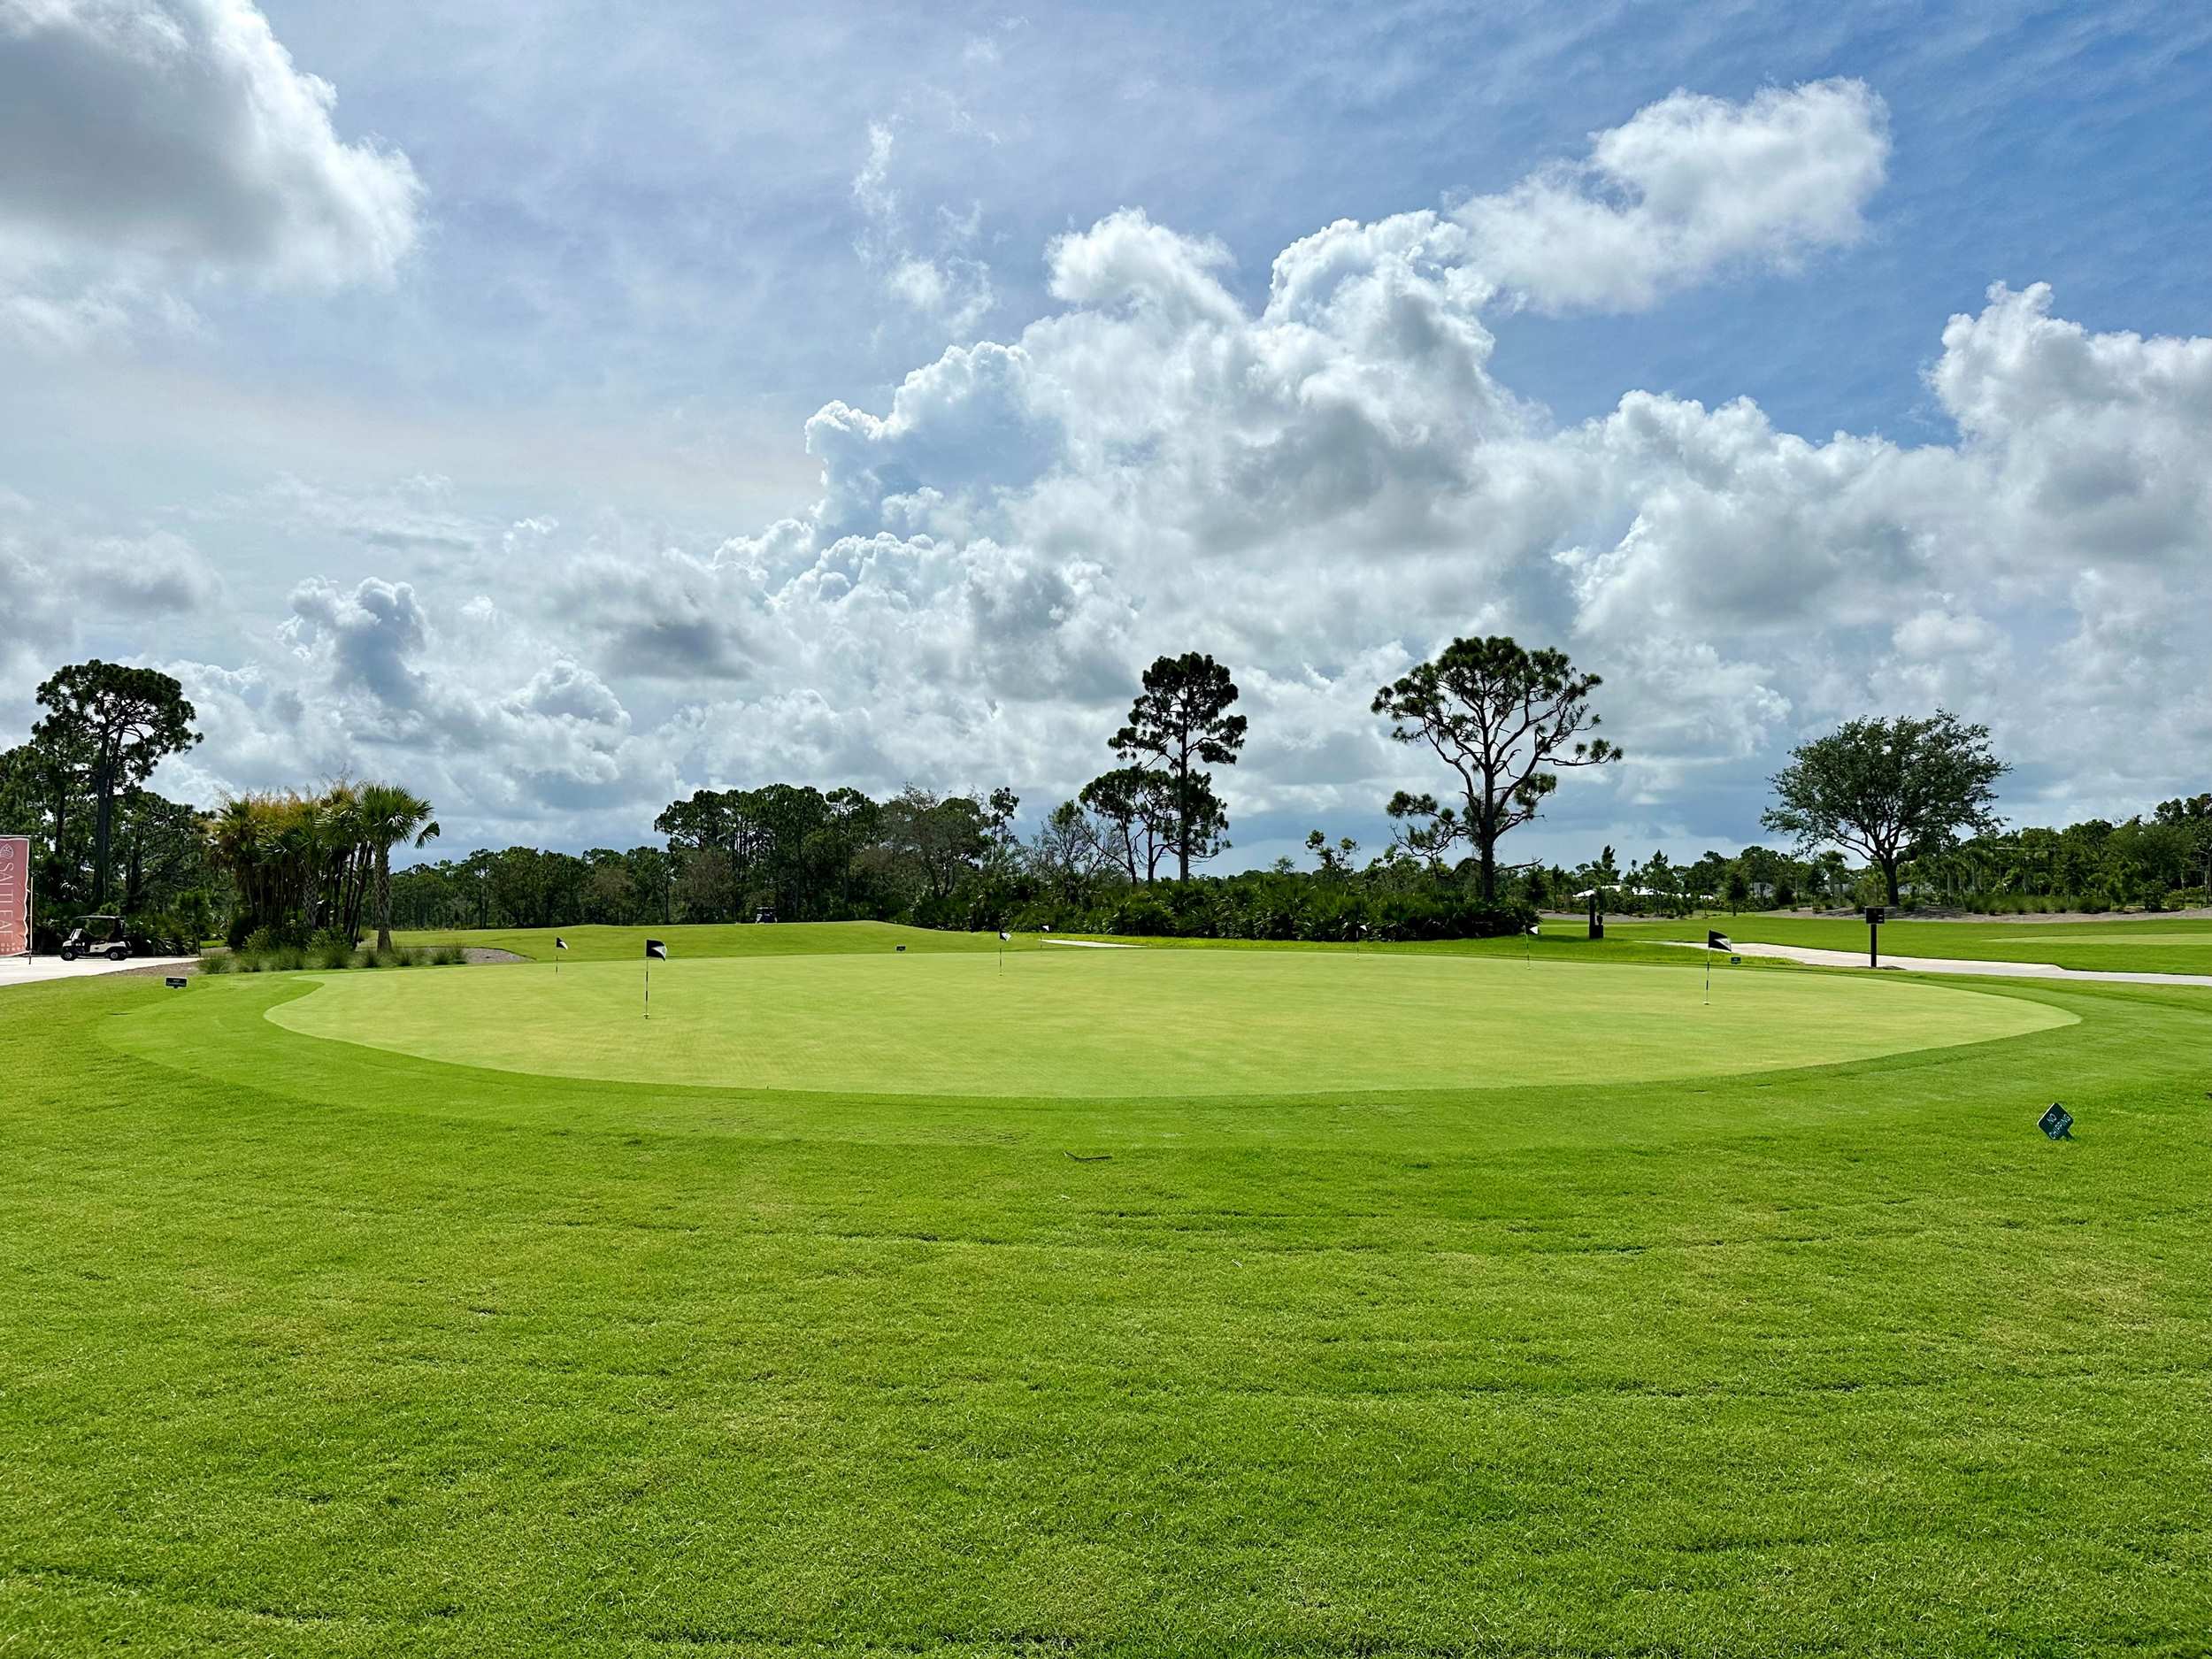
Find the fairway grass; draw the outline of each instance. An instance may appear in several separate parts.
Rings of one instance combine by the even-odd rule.
[[[1335,1046],[1316,1043],[1285,1091],[1100,1097],[782,1090],[535,1075],[311,1036],[276,1023],[386,983],[469,1007],[511,995],[543,1007],[550,966],[195,981],[111,979],[0,991],[0,1655],[2202,1655],[2212,1598],[2212,991],[2111,985],[1927,983],[1786,968],[1716,972],[1715,997],[1832,996],[1810,1032],[1996,1002],[2042,1028],[1795,1068],[1630,1081],[1646,1039],[1604,1018],[1607,996],[1702,1018],[1694,968],[1635,965],[1640,947],[1580,943],[1573,964],[1473,953],[1073,952],[1018,965],[1063,976],[1201,963],[1178,987],[1217,1014],[1187,1032],[1196,1056],[1268,1048],[1417,962],[1543,987],[1550,1010],[1485,1030],[1486,1087],[1314,1087]],[[894,956],[879,933],[837,958],[790,952],[793,931],[749,928],[777,962],[680,950],[653,988],[822,985],[856,1044],[875,1015],[837,974],[925,969],[948,1017],[1011,1042],[991,941]],[[635,989],[634,936],[558,977]],[[2052,1144],[2033,1125],[2053,1098],[2075,1113],[2077,1141]],[[1277,1024],[1248,1041],[1242,985]]]
[[[2212,919],[2131,915],[2108,920],[2055,924],[2036,918],[2011,921],[1900,919],[1884,923],[1878,935],[1883,956],[2047,963],[2075,970],[2212,974]],[[1669,919],[1608,919],[1607,935],[1626,941],[1701,941],[1709,926],[1739,941],[1793,945],[1863,953],[1868,946],[1868,927],[1863,919],[1793,916],[1783,912]],[[1579,932],[1575,924],[1546,924]]]
[[[657,964],[649,1003],[642,963],[510,968],[456,977],[400,973],[321,975],[318,989],[271,1007],[267,1018],[293,1032],[461,1064],[565,1077],[758,1089],[1043,1098],[1176,1096],[1517,1087],[1556,1078],[1571,1056],[1587,1056],[1614,1083],[1792,1067],[2010,1037],[2068,1021],[2060,1010],[1969,991],[1855,977],[1722,972],[1713,995],[1701,969],[1303,951],[1026,952],[918,956],[887,954],[687,960]],[[198,1016],[180,1005],[149,1016],[172,1022]]]
[[[657,938],[669,945],[679,960],[697,957],[804,956],[906,951],[920,954],[986,954],[998,949],[995,933],[954,933],[875,921],[775,924],[696,924],[641,926],[587,925],[565,928],[400,931],[394,942],[407,949],[445,944],[499,950],[540,962],[642,961],[645,941]],[[556,940],[566,941],[566,950],[557,949]]]

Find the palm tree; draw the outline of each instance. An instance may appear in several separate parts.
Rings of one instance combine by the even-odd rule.
[[[373,782],[360,786],[355,805],[358,831],[364,842],[375,849],[377,951],[391,950],[391,878],[389,852],[394,845],[411,839],[418,849],[441,833],[441,826],[431,818],[432,803],[397,786]]]

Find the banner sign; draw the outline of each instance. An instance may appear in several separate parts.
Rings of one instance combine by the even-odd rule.
[[[31,943],[31,843],[26,836],[0,836],[0,956],[28,954]]]

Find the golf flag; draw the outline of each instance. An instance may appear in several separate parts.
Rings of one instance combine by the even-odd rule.
[[[1709,930],[1708,948],[1712,950],[1732,951],[1733,948],[1732,941],[1725,935],[1717,931]]]
[[[667,959],[667,949],[662,941],[649,938],[645,942],[645,955],[648,959]]]
[[[557,949],[565,951],[570,949],[566,943],[565,940],[557,935],[556,943]]]
[[[1532,923],[1524,929],[1525,933],[1530,936],[1540,936],[1540,924]]]
[[[1010,934],[1004,931],[998,932],[998,939],[1002,942],[1007,942],[1010,941]]]

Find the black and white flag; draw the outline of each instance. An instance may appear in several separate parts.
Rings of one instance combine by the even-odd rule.
[[[658,940],[649,938],[645,942],[645,955],[648,959],[667,959],[667,949],[664,942]]]
[[[1724,951],[1732,951],[1734,948],[1731,940],[1720,932],[1709,930],[1708,949]]]
[[[1001,942],[1007,942],[1010,941],[1010,934],[1004,931],[999,931],[998,937]]]
[[[1525,927],[1524,931],[1529,936],[1540,936],[1540,924],[1532,923]]]
[[[556,943],[557,949],[565,951],[570,949],[564,938],[557,935]]]

